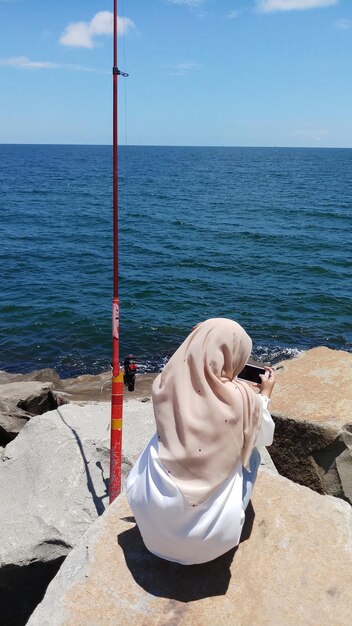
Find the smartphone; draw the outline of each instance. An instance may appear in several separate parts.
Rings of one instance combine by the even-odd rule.
[[[240,373],[238,374],[237,378],[243,379],[255,383],[262,383],[261,379],[259,375],[264,374],[267,378],[269,374],[268,371],[263,368],[247,363]]]

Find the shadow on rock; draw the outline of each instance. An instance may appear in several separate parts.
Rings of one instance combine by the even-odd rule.
[[[122,548],[127,566],[137,584],[147,592],[155,596],[176,600],[182,602],[188,602],[215,596],[225,595],[229,586],[231,575],[231,565],[238,548],[234,548],[216,559],[207,563],[192,565],[182,565],[164,560],[155,556],[148,551],[144,544],[137,526],[121,533],[117,538],[118,545]],[[255,515],[252,505],[249,503],[246,513],[246,519],[241,538],[241,543],[250,537]],[[132,523],[136,522],[133,517],[123,519]]]
[[[97,494],[92,476],[89,467],[89,462],[86,456],[83,443],[77,432],[64,418],[59,408],[57,410],[62,421],[72,433],[75,439],[82,458],[86,474],[87,484],[87,489],[91,494],[96,510],[97,516],[104,514],[105,508],[104,499],[108,497],[108,483],[106,479],[104,479],[104,471],[100,461],[96,462],[96,465],[100,471],[105,488],[105,493],[100,498]]]
[[[0,597],[1,617],[0,622],[5,626],[24,626],[27,622],[31,614],[44,597],[47,587],[58,571],[65,557],[60,557],[54,561],[46,563],[37,562],[26,566],[7,566],[3,568],[0,573]]]

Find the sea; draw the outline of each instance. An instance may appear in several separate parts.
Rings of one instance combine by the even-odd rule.
[[[253,359],[272,364],[316,346],[352,351],[352,336],[352,149],[328,149],[120,146],[119,151],[119,256],[120,358],[133,353],[142,372],[158,371],[196,323],[210,317],[229,317],[238,321],[253,338]],[[66,145],[0,145],[0,369],[10,372],[27,372],[42,368],[55,368],[61,377],[106,371],[111,365],[112,239],[112,146]]]

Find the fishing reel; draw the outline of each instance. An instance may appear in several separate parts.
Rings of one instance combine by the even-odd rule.
[[[135,381],[137,370],[137,364],[134,355],[128,355],[124,360],[124,383],[127,387],[130,392],[134,391],[135,385]]]

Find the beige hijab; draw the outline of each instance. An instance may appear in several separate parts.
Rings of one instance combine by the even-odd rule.
[[[153,383],[152,394],[159,445],[159,457],[188,502],[194,505],[201,503],[226,479],[239,461],[247,467],[258,433],[262,416],[262,404],[256,394],[246,383],[235,378],[246,363],[251,353],[252,341],[243,328],[237,323],[229,319],[215,318],[199,324],[177,350]]]

